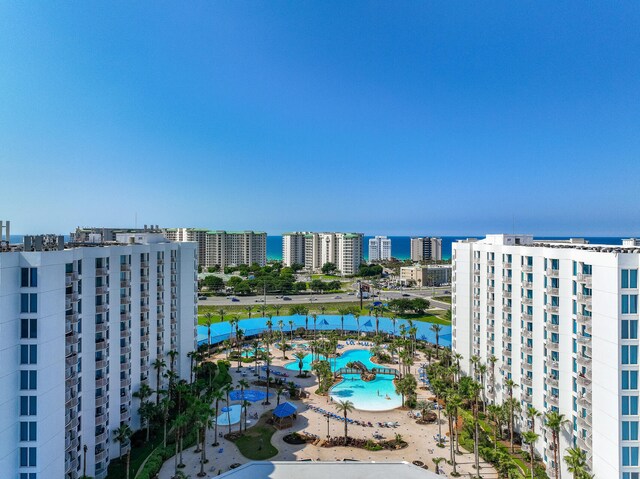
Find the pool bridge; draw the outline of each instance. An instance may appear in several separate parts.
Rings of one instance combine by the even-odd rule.
[[[378,367],[370,369],[359,367],[342,367],[335,371],[335,376],[340,376],[346,374],[356,374],[360,375],[364,372],[369,372],[375,374],[392,375],[396,378],[401,377],[397,369],[391,368],[386,368]]]

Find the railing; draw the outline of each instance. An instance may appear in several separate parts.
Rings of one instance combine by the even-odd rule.
[[[511,284],[512,282],[512,277],[510,276],[503,276],[503,283],[507,284]]]
[[[96,313],[106,313],[108,310],[109,309],[108,304],[104,304],[100,305],[97,305],[96,308]]]
[[[521,269],[522,269],[523,272],[532,272],[533,270],[533,265],[525,264],[523,264]]]
[[[546,275],[549,277],[558,277],[559,273],[559,271],[558,269],[548,268],[546,270]]]
[[[103,332],[107,331],[108,327],[108,323],[105,321],[101,321],[103,322],[98,323],[97,322],[95,326],[96,332]]]
[[[552,351],[559,351],[559,343],[548,341],[547,340],[546,348]]]
[[[547,294],[555,296],[558,296],[559,294],[559,288],[555,287],[547,286]]]
[[[533,283],[530,281],[523,281],[522,283],[522,287],[526,289],[531,289],[533,287]]]
[[[120,271],[125,272],[131,271],[130,270],[130,264],[126,264],[122,263],[120,265]]]
[[[558,387],[559,381],[558,377],[554,376],[555,375],[548,374],[546,377],[546,383],[551,386],[556,387]]]
[[[533,302],[533,298],[529,297],[523,297],[521,301],[522,301],[523,304],[527,305],[531,305]]]
[[[556,396],[551,395],[547,396],[547,402],[551,405],[557,407],[559,406],[559,398]]]
[[[522,350],[525,354],[532,354],[533,352],[533,347],[529,346],[523,345]]]
[[[560,308],[556,305],[553,305],[548,303],[548,304],[545,305],[547,312],[552,313],[558,313],[559,309]]]
[[[526,376],[522,378],[522,383],[527,386],[532,386],[532,378]]]
[[[559,330],[559,326],[560,325],[548,322],[546,324],[546,329],[549,331],[554,332],[558,332]]]
[[[101,268],[96,268],[96,276],[104,276],[108,274],[108,269],[103,267]]]

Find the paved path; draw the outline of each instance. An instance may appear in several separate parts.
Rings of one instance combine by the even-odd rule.
[[[327,399],[314,394],[317,384],[314,377],[303,379],[288,377],[311,393],[311,397],[303,401],[293,401],[298,407],[299,414],[293,428],[275,432],[272,442],[279,452],[272,460],[294,460],[333,461],[347,459],[354,459],[362,461],[410,461],[419,460],[428,465],[430,471],[434,471],[433,457],[449,458],[449,448],[441,449],[437,447],[435,437],[438,432],[437,424],[419,425],[412,419],[408,417],[408,412],[399,409],[383,412],[354,411],[349,417],[374,423],[380,422],[399,422],[400,426],[396,428],[365,427],[354,425],[349,425],[349,436],[357,438],[370,439],[376,431],[387,439],[393,439],[397,432],[410,444],[407,448],[396,451],[380,451],[372,452],[361,449],[340,447],[324,448],[311,445],[288,445],[282,439],[285,435],[293,431],[305,431],[323,438],[327,436],[327,422],[325,417],[306,407],[311,404],[327,410],[336,409]],[[207,456],[210,461],[204,468],[210,477],[229,470],[232,464],[250,462],[240,454],[235,445],[223,438],[219,438],[220,446],[212,447],[214,431],[208,431],[207,436]],[[195,479],[200,469],[200,454],[194,453],[195,447],[184,451],[185,473]],[[474,461],[473,453],[466,453],[458,456],[458,470],[463,478],[467,478],[474,473],[473,465]],[[174,472],[174,462],[173,458],[165,463],[160,472],[160,479],[171,479]],[[481,461],[481,472],[484,479],[497,479],[498,475],[491,465]],[[275,406],[276,398],[271,397],[272,405],[267,407],[255,402],[249,409],[249,415],[256,413],[259,415]],[[329,424],[329,433],[333,436],[340,436],[344,434],[344,423],[332,420]],[[280,351],[274,349],[274,370],[285,371]],[[244,367],[245,379],[253,380],[253,367]],[[242,373],[238,373],[234,364],[232,371],[234,384],[243,377]],[[447,475],[452,471],[452,467],[442,461],[441,467]],[[430,391],[419,391],[419,397],[431,397]],[[444,414],[442,420],[443,435],[448,430]],[[341,350],[362,349],[362,346],[352,346]],[[421,356],[416,362],[418,364],[427,360]],[[224,432],[228,432],[228,427],[220,427]],[[237,430],[236,424],[232,429]]]

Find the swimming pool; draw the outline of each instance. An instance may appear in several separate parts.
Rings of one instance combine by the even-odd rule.
[[[246,400],[251,402],[262,401],[267,397],[266,392],[262,391],[248,389],[243,391],[235,390],[231,391],[229,395],[231,400]]]
[[[241,418],[242,406],[238,404],[229,406],[229,412],[221,412],[221,414],[217,416],[216,421],[218,425],[222,426],[233,425],[239,423]]]
[[[331,366],[333,371],[345,367],[347,363],[354,361],[359,361],[369,368],[380,367],[371,361],[371,354],[369,350],[363,349],[359,350],[351,350],[344,353],[340,356],[336,358],[331,358]],[[311,370],[312,355],[310,353],[303,359],[303,370]],[[285,368],[294,371],[299,371],[299,363],[297,359],[296,361],[286,364]],[[321,354],[320,359],[326,359]]]
[[[367,382],[363,381],[358,374],[345,374],[341,382],[330,389],[330,396],[334,402],[347,400],[351,401],[356,409],[367,411],[384,411],[399,408],[402,404],[401,396],[395,392],[395,386],[393,380],[393,376],[387,375],[378,375],[374,380]]]
[[[356,409],[367,411],[383,411],[397,408],[401,406],[401,396],[395,392],[395,387],[392,375],[378,375],[375,380],[367,382],[363,381],[358,374],[345,374],[342,381],[333,387],[330,391],[330,395],[334,402],[340,400],[350,400]],[[337,358],[331,360],[332,371],[345,367],[349,362],[360,361],[369,369],[380,367],[371,361],[371,351],[366,349],[360,349],[347,351]],[[303,370],[311,370],[311,354],[303,359]],[[284,366],[290,370],[299,371],[298,360]]]

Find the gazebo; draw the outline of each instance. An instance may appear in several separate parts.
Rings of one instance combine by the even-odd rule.
[[[275,427],[279,429],[283,429],[292,426],[295,419],[296,418],[297,408],[296,406],[289,402],[284,402],[279,405],[274,409],[273,414],[273,422]]]

